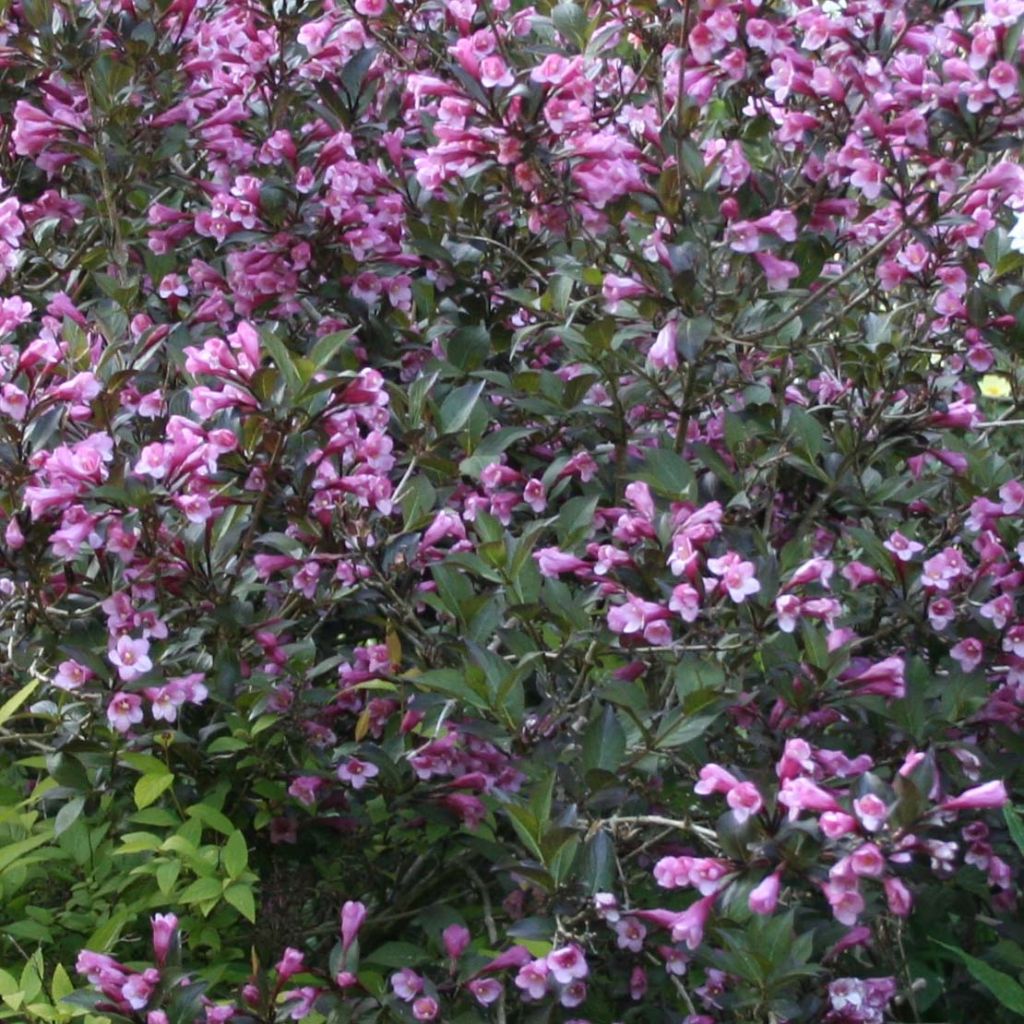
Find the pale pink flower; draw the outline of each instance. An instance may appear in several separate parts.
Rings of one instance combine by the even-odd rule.
[[[108,651],[108,658],[118,669],[118,675],[123,682],[131,682],[150,671],[153,667],[152,662],[148,655],[150,646],[147,640],[143,639],[134,640],[127,636],[120,636],[114,647]]]
[[[411,1002],[423,990],[423,979],[415,972],[408,968],[403,968],[392,975],[390,980],[392,988],[398,998],[406,1002]]]
[[[107,712],[107,718],[113,728],[119,732],[124,733],[128,732],[132,726],[141,723],[143,715],[141,698],[137,694],[127,693],[118,693],[113,696],[108,705]]]
[[[767,876],[756,888],[752,890],[748,899],[749,909],[754,913],[762,915],[773,914],[777,906],[780,890],[780,872],[777,871]]]
[[[339,765],[336,771],[338,777],[342,782],[347,782],[356,790],[362,789],[368,780],[379,774],[379,768],[374,764],[351,756],[348,760]]]

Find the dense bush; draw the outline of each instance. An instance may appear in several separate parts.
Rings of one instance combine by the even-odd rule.
[[[1024,1015],[1024,929],[1018,913],[1024,829],[1008,798],[1024,780],[1024,489],[1020,445],[1024,401],[1022,0],[948,4],[909,0],[608,0],[527,7],[514,0],[9,0],[0,3],[0,739],[0,1019],[22,1022],[420,1021],[755,1022],[1008,1021]]]

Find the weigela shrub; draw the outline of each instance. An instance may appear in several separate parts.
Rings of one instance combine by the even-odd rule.
[[[519,0],[14,0],[0,4],[0,915],[0,1019],[154,1024],[297,1021],[750,1022],[1012,1021],[1024,1013],[1024,935],[1017,910],[1024,828],[1012,806],[1024,749],[1024,477],[1022,473],[1024,200],[1021,0],[948,5],[906,0],[602,0],[526,6]]]

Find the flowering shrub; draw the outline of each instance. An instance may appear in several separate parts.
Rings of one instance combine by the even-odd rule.
[[[1010,799],[1024,781],[1024,475],[1019,442],[1024,396],[1022,0],[948,6],[897,0],[609,0],[528,7],[515,0],[15,0],[0,4],[0,632],[0,1019],[171,1024],[295,1021],[831,1022],[1014,1020],[1024,1014],[1024,939],[1017,913],[1024,830]]]

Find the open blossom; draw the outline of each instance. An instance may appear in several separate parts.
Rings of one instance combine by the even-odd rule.
[[[620,918],[614,922],[614,929],[616,933],[616,943],[618,948],[637,953],[642,952],[646,933],[646,929],[642,922],[634,917],[629,916]]]
[[[753,563],[742,560],[738,554],[731,552],[722,557],[708,560],[708,567],[711,572],[720,577],[731,599],[737,603],[742,603],[747,597],[759,592],[762,586],[755,577],[756,570]]]
[[[726,797],[727,802],[738,822],[742,823],[752,816],[758,814],[763,807],[763,800],[758,790],[752,783],[743,782],[730,789]]]
[[[141,723],[143,719],[142,702],[140,697],[133,693],[117,693],[111,699],[107,708],[107,718],[113,728],[119,732],[126,733],[130,730],[132,726]]]
[[[408,968],[403,968],[391,976],[391,986],[397,997],[406,1002],[411,1002],[423,990],[423,979],[415,972]]]
[[[77,689],[93,677],[93,672],[73,659],[69,659],[59,664],[58,671],[53,680],[53,685],[68,691]]]
[[[536,1000],[541,999],[547,991],[549,970],[546,960],[540,959],[532,961],[521,966],[515,978],[515,985],[523,991],[525,997]]]
[[[121,636],[107,654],[112,664],[117,667],[119,676],[123,682],[130,682],[142,676],[151,670],[153,666],[149,653],[150,646],[148,641],[144,639],[134,640],[126,636]]]
[[[376,764],[351,757],[339,765],[336,771],[339,779],[350,784],[356,790],[362,789],[368,780],[376,776],[380,772]]]
[[[566,985],[577,979],[585,978],[589,972],[588,966],[582,950],[577,945],[569,945],[551,951],[546,958],[546,963],[550,973],[556,982],[562,985]]]

